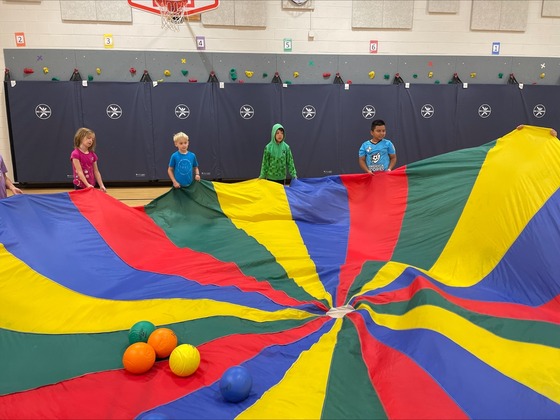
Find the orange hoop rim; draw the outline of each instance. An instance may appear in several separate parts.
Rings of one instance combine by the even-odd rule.
[[[154,1],[160,9],[160,10],[164,8],[168,11],[174,13],[182,12],[183,15],[186,15],[187,6],[190,0],[154,0]]]

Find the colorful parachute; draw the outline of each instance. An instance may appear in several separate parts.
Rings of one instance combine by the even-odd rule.
[[[233,184],[202,182],[181,190],[171,190],[143,208],[132,208],[95,189],[48,195],[23,195],[0,201],[0,419],[170,418],[299,418],[560,418],[560,142],[543,128],[525,127],[486,145],[434,157],[388,173],[348,175],[294,181],[290,188],[259,179]],[[122,369],[122,355],[128,344],[128,329],[141,319],[174,329],[181,343],[197,345],[201,355],[200,367],[191,377],[175,377],[164,358],[145,374],[135,376]],[[246,366],[254,382],[249,398],[235,404],[224,400],[219,391],[219,379],[230,366]]]

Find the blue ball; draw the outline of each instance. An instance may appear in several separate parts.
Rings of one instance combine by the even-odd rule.
[[[248,397],[252,387],[252,378],[248,370],[242,366],[233,366],[224,373],[219,384],[221,393],[225,400],[227,401],[236,403],[244,400]]]

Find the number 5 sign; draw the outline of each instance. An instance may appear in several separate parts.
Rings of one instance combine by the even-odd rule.
[[[377,53],[378,51],[378,41],[376,40],[370,40],[370,53]]]
[[[284,47],[284,52],[291,52],[292,50],[292,39],[290,38],[285,38],[283,39]]]

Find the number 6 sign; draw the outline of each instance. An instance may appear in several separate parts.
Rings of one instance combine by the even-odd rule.
[[[378,51],[378,41],[376,40],[370,40],[370,53],[377,53]]]

